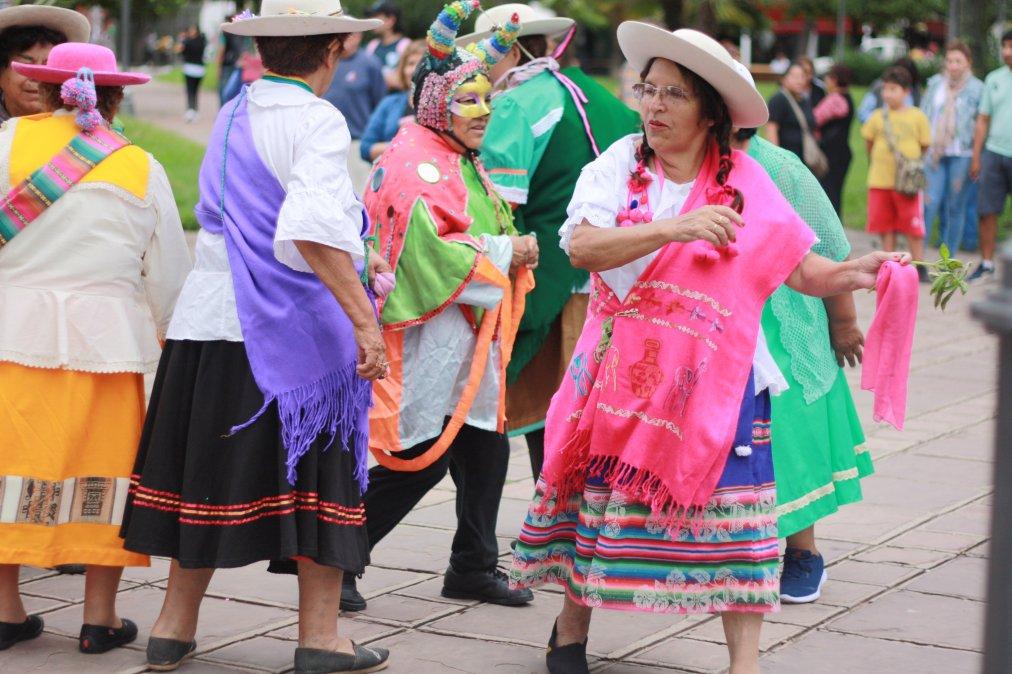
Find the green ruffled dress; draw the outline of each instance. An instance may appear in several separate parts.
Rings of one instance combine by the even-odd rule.
[[[860,479],[873,473],[871,457],[863,446],[864,436],[844,373],[837,364],[830,342],[827,314],[821,299],[804,296],[784,286],[773,294],[764,308],[761,324],[771,353],[789,384],[789,389],[772,399],[772,431],[779,536],[785,537],[801,531],[846,504],[862,500]],[[794,154],[757,137],[751,140],[748,154],[767,171],[789,202],[819,237],[813,252],[838,261],[849,255],[850,247],[837,214],[815,177]]]

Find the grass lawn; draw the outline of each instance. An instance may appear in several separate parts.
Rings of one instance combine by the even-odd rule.
[[[208,63],[206,67],[206,75],[201,81],[201,89],[205,91],[218,92],[218,68],[217,63]],[[184,84],[184,77],[180,66],[176,66],[170,70],[156,75],[154,79],[159,82],[172,83],[177,83],[182,87]]]
[[[184,228],[194,230],[198,228],[194,213],[198,195],[197,177],[205,149],[204,145],[191,141],[134,117],[121,116],[120,120],[123,124],[126,135],[136,144],[153,155],[164,167],[169,178]]]

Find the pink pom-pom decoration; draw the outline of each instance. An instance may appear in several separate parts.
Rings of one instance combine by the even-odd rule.
[[[78,111],[76,118],[76,123],[83,131],[91,131],[104,122],[100,112],[96,109],[97,103],[97,96],[92,70],[83,66],[77,73],[75,77],[67,80],[61,85],[61,98],[64,103],[76,107]]]
[[[734,243],[729,243],[725,249],[726,254],[730,257],[736,257],[740,252],[739,247]]]
[[[620,227],[630,227],[634,226],[635,223],[631,219],[627,218],[625,219],[624,219],[619,223]]]
[[[376,275],[372,284],[372,291],[379,297],[386,297],[392,292],[396,284],[396,279],[395,274],[388,272],[383,272]]]

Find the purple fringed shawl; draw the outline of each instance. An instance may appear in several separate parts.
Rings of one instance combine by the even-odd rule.
[[[248,421],[231,429],[236,433],[253,423],[276,401],[282,428],[282,440],[287,452],[287,478],[294,486],[298,462],[322,432],[356,453],[355,477],[363,493],[367,485],[368,408],[371,402],[371,384],[356,374],[358,352],[351,323],[332,294],[314,274],[297,272],[276,261],[273,244],[278,215],[286,195],[282,186],[259,157],[251,134],[245,90],[218,115],[199,174],[200,199],[195,212],[202,229],[225,237],[240,323],[252,374],[264,396],[264,406]]]

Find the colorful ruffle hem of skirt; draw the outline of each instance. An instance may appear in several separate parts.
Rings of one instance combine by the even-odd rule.
[[[779,609],[779,557],[775,511],[776,498],[769,431],[769,398],[764,394],[757,399],[751,455],[741,457],[732,449],[716,491],[698,518],[672,537],[647,505],[590,478],[582,494],[573,497],[566,508],[551,516],[535,514],[545,486],[540,481],[516,546],[510,580],[515,587],[535,587],[549,582],[563,586],[572,600],[589,607],[658,613],[769,612]]]
[[[167,340],[151,394],[150,408],[139,447],[121,531],[128,549],[175,559],[185,568],[235,568],[268,559],[273,571],[294,572],[294,558],[309,558],[323,565],[361,574],[368,562],[364,507],[355,474],[355,453],[322,435],[300,461],[296,486],[287,482],[287,452],[282,442],[277,406],[273,405],[249,427],[230,435],[230,427],[251,417],[263,403],[263,396],[253,379],[243,342]]]

